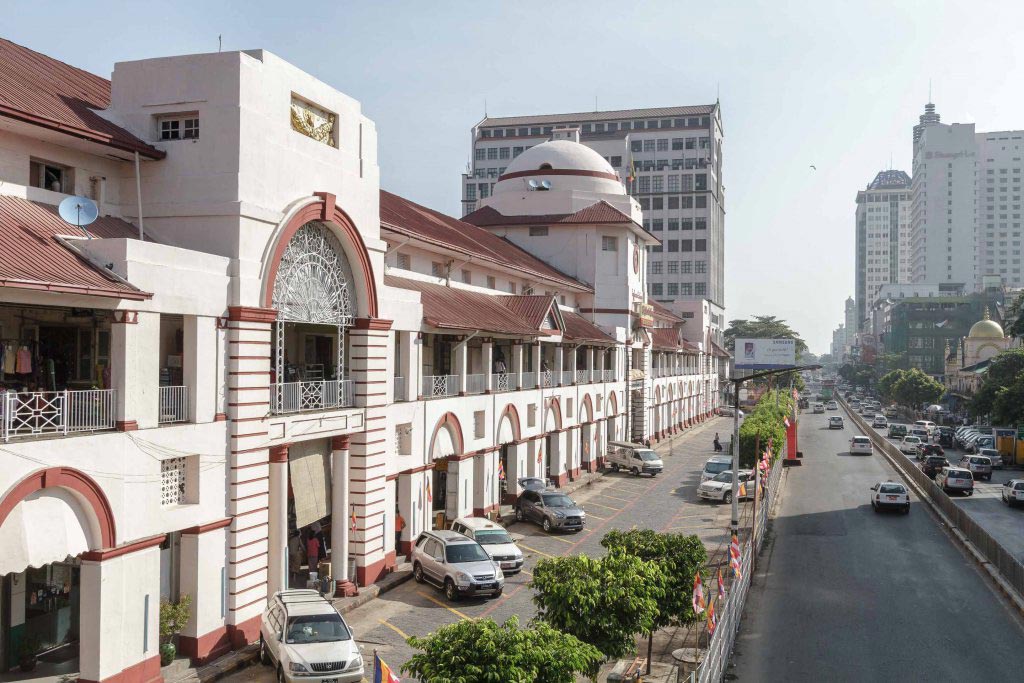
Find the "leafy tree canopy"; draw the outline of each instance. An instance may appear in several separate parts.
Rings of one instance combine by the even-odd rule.
[[[796,357],[799,362],[808,351],[808,346],[800,336],[785,321],[772,316],[756,316],[752,319],[737,319],[730,321],[729,326],[724,332],[726,348],[733,353],[735,349],[735,339],[740,338],[773,338],[777,339],[786,338],[796,340]]]
[[[538,622],[520,629],[516,615],[500,626],[492,619],[466,620],[444,626],[424,637],[410,637],[407,642],[419,651],[402,668],[402,672],[421,680],[442,683],[475,683],[480,682],[509,683],[574,683],[577,674],[590,672],[600,666],[603,656],[594,646],[582,642],[573,636],[554,629],[548,623]]]
[[[1017,348],[1001,352],[994,358],[986,371],[985,380],[969,406],[970,412],[976,416],[990,415],[997,424],[1014,424],[1024,421],[1024,403],[1012,404],[1012,400],[1016,393],[1012,388],[1024,378],[1024,348]]]
[[[896,381],[891,390],[897,402],[908,408],[917,409],[926,404],[934,403],[940,399],[945,391],[944,386],[916,367],[903,372],[902,376]]]

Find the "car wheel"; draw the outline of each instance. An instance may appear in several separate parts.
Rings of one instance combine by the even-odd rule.
[[[550,532],[551,528],[551,524],[550,520],[546,517],[545,517],[542,523],[542,527],[545,532]]]
[[[524,521],[524,514],[521,507],[517,506],[515,509],[515,517],[516,521],[520,522]]]
[[[264,638],[261,632],[259,642],[259,660],[262,665],[267,666],[271,664],[270,658],[267,649]]]
[[[904,509],[903,512],[905,514],[909,514],[910,510],[910,506],[911,505],[907,504]]]
[[[973,490],[969,490],[971,491],[966,491],[966,495],[968,496],[972,496],[973,494]]]
[[[732,493],[731,491],[727,491],[723,496],[723,503],[728,504],[732,503]]]
[[[492,596],[495,598],[499,598],[502,596],[503,592],[503,588],[501,589],[500,589]]]
[[[611,469],[613,473],[617,473],[619,470],[619,465],[614,463],[611,465]]]
[[[638,468],[634,467],[631,469],[631,473],[634,477],[638,477],[640,476],[640,472]]]
[[[413,570],[413,577],[416,582],[421,584],[425,582],[422,568],[420,564],[416,563]]]
[[[445,590],[445,595],[448,600],[453,602],[458,600],[458,592],[455,585],[453,581],[450,578],[445,580],[444,588]]]

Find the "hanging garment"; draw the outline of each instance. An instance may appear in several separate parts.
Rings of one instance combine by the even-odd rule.
[[[32,371],[32,360],[31,353],[28,347],[23,346],[17,351],[16,373],[21,374],[30,374]]]
[[[3,346],[3,372],[6,374],[13,374],[16,372],[17,352],[15,345],[8,344]]]

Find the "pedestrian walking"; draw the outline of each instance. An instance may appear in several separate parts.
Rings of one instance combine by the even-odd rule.
[[[714,452],[722,452],[722,446],[720,440],[719,434],[717,432],[714,437]]]
[[[401,545],[401,539],[402,533],[406,525],[406,523],[400,512],[396,510],[395,523],[395,548],[397,553]]]
[[[316,535],[311,533],[308,538],[306,544],[306,548],[309,576],[310,580],[316,580],[318,571],[318,567],[321,550],[320,542]]]

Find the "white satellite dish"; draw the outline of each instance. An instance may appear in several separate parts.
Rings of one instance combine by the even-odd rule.
[[[70,224],[76,225],[87,237],[91,237],[88,231],[83,227],[95,221],[98,216],[98,208],[95,202],[87,197],[77,196],[73,196],[65,199],[61,202],[58,208],[59,214],[64,221]]]
[[[540,184],[539,183],[536,179],[530,179],[528,182],[529,187],[534,190],[538,188]]]
[[[541,182],[540,180],[541,189],[544,190],[550,190],[552,186],[550,181],[546,180],[542,180]]]

